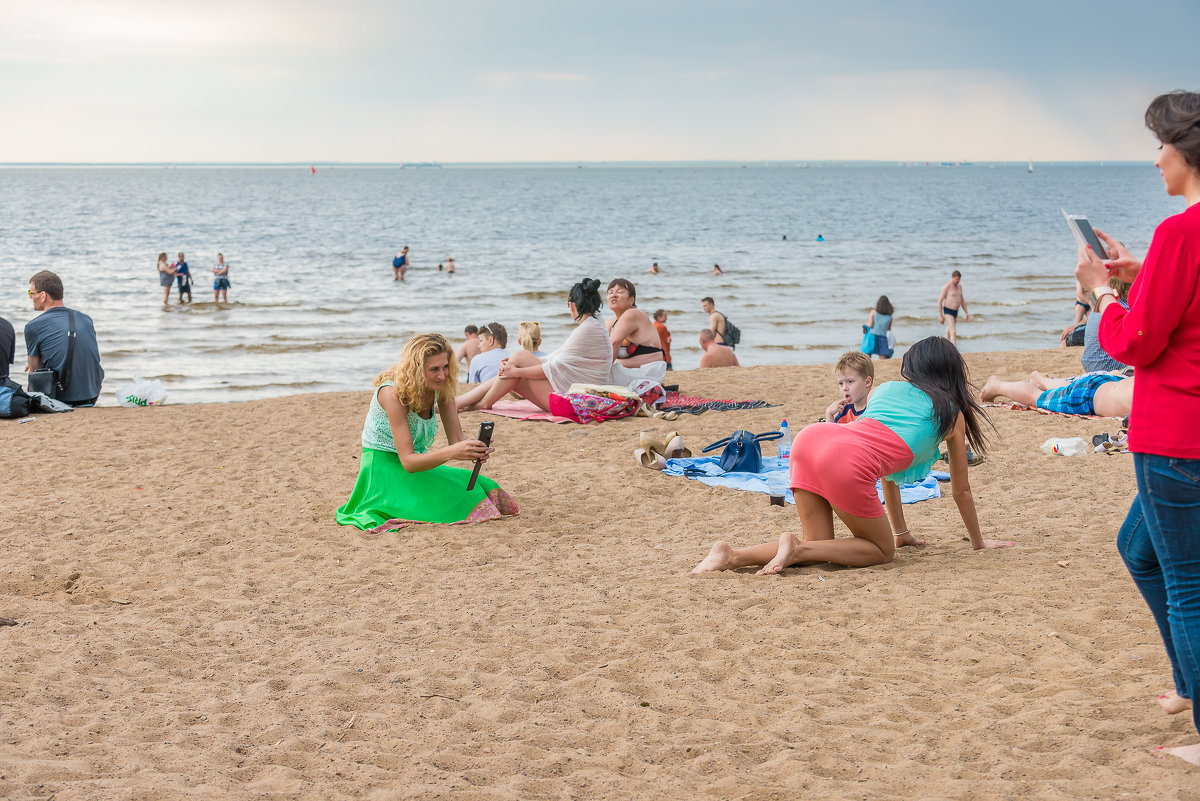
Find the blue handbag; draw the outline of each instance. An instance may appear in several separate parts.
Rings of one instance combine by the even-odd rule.
[[[731,435],[707,446],[701,451],[706,453],[720,447],[724,447],[719,460],[719,467],[726,472],[743,472],[758,473],[762,471],[762,458],[760,442],[782,438],[782,432],[776,431],[756,435],[746,430],[738,430]]]
[[[860,349],[864,353],[870,355],[875,353],[875,347],[876,337],[867,325],[863,325],[864,332]]]

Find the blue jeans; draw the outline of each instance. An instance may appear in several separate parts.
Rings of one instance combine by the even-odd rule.
[[[1200,684],[1200,459],[1181,459],[1149,454],[1133,453],[1138,492],[1118,536],[1118,549],[1130,573],[1154,616],[1171,662],[1177,693],[1191,700]],[[1200,705],[1193,704],[1193,718],[1200,729]]]

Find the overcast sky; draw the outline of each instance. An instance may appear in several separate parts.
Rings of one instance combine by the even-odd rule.
[[[1107,1],[789,2],[458,0],[264,0],[0,0],[0,162],[299,162],[701,160],[1152,160],[1155,142],[1141,121],[1146,104],[1158,93],[1178,88],[1200,90],[1200,0],[1165,0],[1152,4]]]

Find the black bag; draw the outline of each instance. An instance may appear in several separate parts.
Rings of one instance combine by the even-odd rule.
[[[711,444],[702,450],[706,453],[719,447],[725,446],[718,464],[724,472],[745,472],[758,473],[762,471],[762,458],[760,442],[782,438],[782,432],[776,431],[756,435],[746,430],[737,430],[730,436]]]
[[[7,378],[1,378],[0,383],[0,418],[18,418],[27,416],[30,411],[30,397],[18,384]]]
[[[723,343],[731,348],[735,348],[740,341],[741,336],[741,332],[739,328],[728,320],[727,316],[722,314],[725,324],[725,329],[723,337],[724,341]]]
[[[30,372],[28,378],[28,393],[39,392],[53,399],[58,399],[65,391],[70,382],[73,355],[77,336],[75,326],[75,314],[74,310],[68,310],[68,318],[69,324],[67,352],[63,367],[63,375],[59,375],[53,370],[49,368],[43,368]]]

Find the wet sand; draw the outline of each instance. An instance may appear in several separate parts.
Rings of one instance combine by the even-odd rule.
[[[632,454],[642,430],[679,431],[694,450],[739,428],[763,431],[815,421],[836,392],[828,365],[684,371],[673,376],[688,394],[769,400],[780,408],[686,416],[674,423],[638,418],[587,427],[497,419],[497,452],[487,469],[523,506],[519,518],[470,526],[419,525],[381,537],[334,525],[333,513],[353,487],[368,392],[315,394],[232,404],[93,409],[21,423],[2,420],[0,615],[20,622],[0,629],[0,797],[16,799],[553,798],[1196,798],[1200,774],[1180,761],[1154,760],[1149,748],[1198,741],[1188,714],[1166,717],[1154,701],[1171,677],[1153,622],[1115,552],[1114,538],[1135,489],[1130,456],[1046,457],[1038,448],[1047,437],[1116,433],[1118,424],[991,409],[998,432],[987,460],[970,473],[985,537],[1016,540],[1014,549],[973,553],[950,497],[906,507],[907,519],[928,547],[903,549],[891,565],[864,569],[805,567],[762,579],[749,572],[689,575],[716,538],[747,545],[799,529],[794,507],[770,507],[767,498],[640,470]],[[969,355],[974,380],[1076,371],[1079,350],[1052,350]],[[879,364],[880,377],[896,377],[896,361]],[[469,413],[466,430],[489,416]]]

